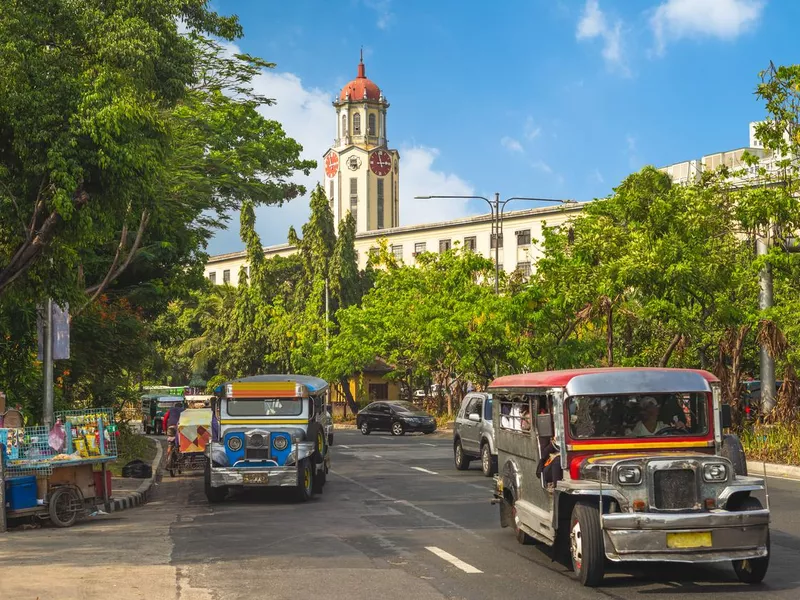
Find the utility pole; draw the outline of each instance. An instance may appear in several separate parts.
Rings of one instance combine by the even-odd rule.
[[[44,397],[43,408],[43,421],[49,432],[53,425],[54,400],[53,377],[54,366],[53,353],[53,302],[51,298],[48,298],[45,304],[45,308],[46,314],[43,323],[43,367],[44,371],[43,376]]]
[[[762,344],[760,350],[760,375],[761,407],[762,415],[771,412],[775,405],[775,391],[776,387],[774,358],[770,354],[766,345]],[[773,306],[773,282],[770,262],[765,262],[759,274],[760,289],[759,294],[759,310],[764,311]],[[759,237],[756,241],[756,251],[758,256],[768,256],[770,240],[767,232],[767,237]]]

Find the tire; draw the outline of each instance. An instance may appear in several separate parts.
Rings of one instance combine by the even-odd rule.
[[[737,435],[725,434],[722,439],[721,456],[729,459],[732,463],[735,475],[747,476],[748,472],[745,452]]]
[[[767,539],[767,556],[759,558],[732,561],[733,568],[740,582],[750,584],[758,584],[762,582],[767,572],[769,566],[770,544],[769,533]],[[736,510],[740,511],[761,510],[763,507],[760,501],[756,498],[749,497],[743,500],[738,506]]]
[[[326,471],[324,467],[318,470],[314,476],[313,481],[313,490],[315,494],[322,494],[327,477]]]
[[[48,510],[51,522],[58,527],[71,527],[76,521],[78,516],[79,508],[78,504],[79,500],[78,494],[74,490],[69,487],[57,487],[50,496]]]
[[[569,528],[571,561],[573,570],[577,578],[582,585],[588,587],[598,586],[603,581],[605,566],[604,542],[600,524],[599,511],[597,506],[578,501],[573,510]]]
[[[533,543],[533,538],[526,533],[519,525],[519,520],[517,516],[516,508],[512,505],[511,510],[511,516],[512,524],[514,528],[515,536],[516,540],[522,545],[529,545]]]
[[[313,423],[309,425],[306,440],[314,442],[314,451],[311,458],[315,464],[321,464],[324,460],[326,449],[325,439],[326,437],[322,425],[318,423]]]
[[[466,456],[463,450],[463,447],[460,439],[455,442],[454,447],[454,461],[456,469],[463,471],[468,469],[471,461]]]
[[[296,498],[298,502],[305,502],[311,499],[314,493],[314,476],[312,462],[308,459],[303,459],[298,466],[296,493]]]
[[[360,430],[363,436],[364,435],[368,435],[370,434],[370,430],[368,425],[366,421],[361,422]]]
[[[204,471],[204,489],[206,497],[209,503],[216,504],[223,502],[227,495],[228,491],[227,487],[212,487],[211,482],[210,471],[211,467],[209,462],[207,462]]]
[[[485,477],[490,477],[494,475],[496,471],[494,457],[492,456],[490,447],[488,443],[484,442],[481,447],[481,462],[482,472]]]
[[[400,436],[404,435],[405,431],[403,424],[399,421],[394,421],[391,426],[391,434],[394,436]]]

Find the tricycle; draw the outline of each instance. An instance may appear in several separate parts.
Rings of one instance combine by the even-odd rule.
[[[181,413],[177,427],[171,426],[167,430],[168,444],[166,468],[172,477],[186,471],[204,470],[206,465],[206,448],[211,436],[211,429],[212,413],[210,409],[186,409]]]

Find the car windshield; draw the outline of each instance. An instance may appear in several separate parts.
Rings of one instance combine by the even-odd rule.
[[[628,394],[595,396],[587,395],[568,398],[569,421],[570,433],[574,439],[627,437],[634,438],[645,438],[657,435],[681,435],[698,436],[708,434],[708,399],[706,393],[670,393],[668,394]]]
[[[301,414],[302,410],[302,400],[298,398],[273,398],[251,399],[227,399],[227,412],[229,416],[251,417],[274,416],[296,416]]]
[[[428,414],[410,402],[396,402],[389,404],[396,412],[421,415]]]

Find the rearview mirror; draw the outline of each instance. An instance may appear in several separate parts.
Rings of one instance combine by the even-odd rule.
[[[475,422],[480,422],[481,419],[479,414],[477,413],[471,413],[468,418],[470,421]]]
[[[540,414],[536,416],[536,424],[537,432],[540,437],[553,437],[554,433],[553,428],[553,423],[550,414],[546,413],[547,414]]]
[[[728,404],[722,404],[720,408],[721,416],[721,427],[724,429],[732,427],[732,421],[731,406]]]

